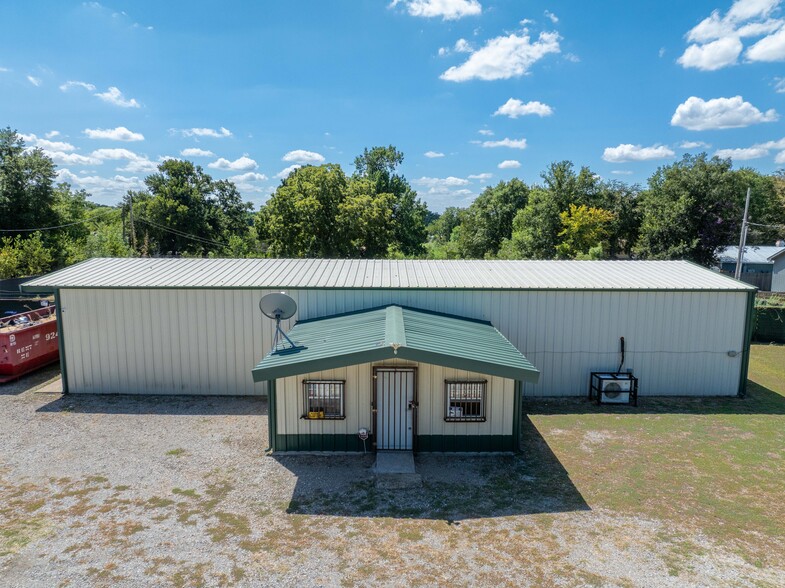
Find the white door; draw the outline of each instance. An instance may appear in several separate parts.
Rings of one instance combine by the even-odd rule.
[[[413,446],[415,399],[415,369],[375,368],[376,395],[376,430],[377,450],[412,450]]]

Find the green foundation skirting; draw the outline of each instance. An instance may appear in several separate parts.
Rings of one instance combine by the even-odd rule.
[[[429,435],[422,435],[417,437],[416,442],[417,451],[422,452],[509,452],[518,451],[513,442],[514,437],[510,435],[435,436]],[[363,452],[363,444],[357,435],[301,434],[303,435],[275,435],[275,444],[274,448],[275,452],[293,451],[356,452]],[[366,440],[366,447],[368,451],[373,451],[372,438]]]

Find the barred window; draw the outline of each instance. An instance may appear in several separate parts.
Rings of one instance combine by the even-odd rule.
[[[485,410],[486,380],[479,381],[445,381],[446,401],[445,421],[485,421]]]
[[[305,412],[302,418],[311,419],[329,419],[344,418],[344,398],[345,380],[304,380]]]

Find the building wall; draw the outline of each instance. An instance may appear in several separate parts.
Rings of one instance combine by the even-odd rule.
[[[299,314],[283,324],[288,329],[295,320],[365,309],[392,303],[490,321],[542,372],[539,384],[524,386],[525,396],[576,396],[586,394],[590,371],[617,369],[619,362],[619,337],[626,337],[626,364],[640,379],[640,395],[736,395],[742,366],[742,356],[729,357],[727,352],[743,350],[747,295],[743,292],[696,292],[389,290],[289,290],[299,305]],[[61,291],[68,384],[71,392],[186,394],[265,394],[265,384],[253,384],[250,371],[270,349],[275,324],[260,314],[257,303],[266,290],[216,290],[74,289]]]
[[[785,292],[785,255],[781,255],[774,259],[771,289],[772,292]]]
[[[417,414],[417,437],[426,450],[480,450],[484,447],[494,450],[511,450],[513,408],[515,384],[513,380],[428,364],[395,360],[375,363],[367,363],[279,379],[276,383],[276,450],[362,450],[362,444],[356,436],[360,427],[372,429],[373,367],[417,367],[417,391],[419,407]],[[445,422],[445,380],[467,380],[486,379],[486,422]],[[306,413],[302,380],[345,380],[344,410],[346,418],[342,420],[311,420],[300,418]],[[450,437],[447,445],[439,437]]]

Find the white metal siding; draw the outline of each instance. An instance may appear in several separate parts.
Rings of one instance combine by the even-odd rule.
[[[511,435],[514,395],[514,380],[426,364],[395,360],[376,363],[367,363],[278,379],[276,386],[277,434],[356,434],[361,427],[372,429],[372,367],[417,367],[417,392],[419,404],[417,430],[417,435]],[[445,397],[444,382],[448,379],[464,380],[473,379],[487,379],[486,400],[486,422],[445,422]],[[345,420],[309,420],[300,418],[305,413],[302,380],[345,380]]]
[[[586,395],[590,370],[616,370],[619,362],[619,337],[626,337],[628,367],[640,378],[640,395],[736,395],[742,360],[726,352],[743,350],[747,292],[568,291],[320,290],[288,290],[297,301],[301,319],[396,304],[489,321],[542,372],[538,385],[525,384],[524,395],[543,396]],[[204,394],[265,394],[263,384],[253,386],[250,370],[270,349],[274,325],[258,311],[258,301],[268,290],[61,289],[69,386],[72,392],[167,393]],[[288,329],[297,316],[283,324]]]

